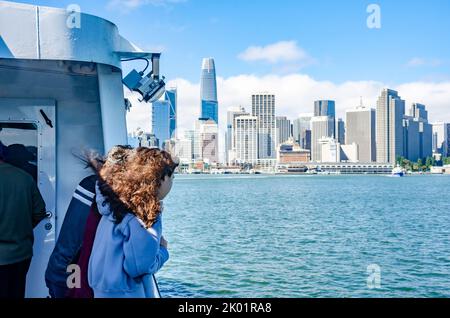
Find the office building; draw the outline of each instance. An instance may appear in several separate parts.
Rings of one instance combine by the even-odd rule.
[[[331,100],[319,100],[314,102],[314,116],[329,116],[335,118],[336,113],[335,112],[335,101]]]
[[[337,138],[336,124],[335,121],[336,114],[335,107],[335,101],[331,100],[319,100],[314,102],[314,116],[327,116],[333,119],[332,127],[333,133],[333,138]]]
[[[330,137],[323,137],[318,140],[318,144],[321,149],[320,152],[320,160],[314,160],[318,162],[331,163],[339,162],[341,161],[340,154],[340,144],[334,138]]]
[[[428,117],[425,105],[416,103],[413,103],[409,111],[410,116],[405,116],[403,121],[404,129],[404,157],[412,161],[416,161],[420,159],[424,160],[428,157],[432,157],[432,126],[428,122]]]
[[[192,140],[184,137],[185,138],[178,139],[176,140],[175,149],[175,153],[177,157],[178,157],[181,164],[189,164],[193,162],[193,149]]]
[[[345,144],[345,126],[344,122],[340,117],[338,120],[337,118],[335,125],[336,129],[336,133],[335,137],[340,144]]]
[[[248,164],[256,165],[258,157],[258,118],[255,116],[246,115],[242,115],[235,117],[234,129],[235,147],[235,163],[239,165]]]
[[[311,150],[311,119],[313,116],[313,114],[300,114],[298,118],[293,121],[292,127],[293,137],[295,141],[299,144],[301,148]]]
[[[417,103],[413,103],[411,106],[409,115],[414,118],[428,120],[428,113],[425,108],[425,105]]]
[[[358,157],[360,162],[372,162],[376,161],[376,118],[374,109],[365,107],[361,105],[357,108],[346,111],[346,135],[345,139],[348,144],[356,143],[358,146]]]
[[[403,156],[403,151],[404,147],[403,142],[403,119],[405,112],[405,101],[401,99],[396,91],[389,89],[383,89],[377,101],[376,116],[376,160],[380,163],[395,163],[398,157]]]
[[[170,138],[177,138],[176,134],[177,126],[177,88],[167,88],[165,94],[165,99],[169,104],[169,128]]]
[[[136,132],[128,133],[128,145],[129,145],[134,148],[139,147],[158,147],[159,143],[159,141],[154,134],[150,133],[145,133],[142,131],[138,132]]]
[[[218,124],[218,108],[217,89],[216,76],[215,63],[213,58],[204,58],[202,62],[201,79],[200,96],[201,94],[201,118],[212,119]]]
[[[433,153],[439,154],[443,157],[450,157],[450,123],[437,122],[432,124],[432,145]]]
[[[359,161],[358,158],[358,145],[355,143],[344,145],[340,144],[336,139],[329,137],[319,139],[319,144],[321,147],[321,162],[326,163],[353,162],[355,163]]]
[[[214,120],[205,118],[199,118],[196,124],[196,131],[195,135],[194,140],[198,140],[195,148],[198,147],[198,149],[194,149],[199,152],[198,159],[204,160],[203,161],[208,164],[216,164],[219,162],[218,145],[218,125]]]
[[[170,139],[170,107],[169,103],[165,100],[159,100],[152,103],[152,132],[158,140],[158,145],[162,150],[164,147],[164,143]]]
[[[276,159],[276,150],[275,146],[276,140],[276,132],[275,109],[275,95],[267,93],[261,93],[252,95],[252,116],[257,116],[258,126],[258,159]]]
[[[235,118],[239,116],[245,115],[249,115],[242,106],[237,107],[232,107],[228,109],[227,114],[227,129],[225,133],[225,162],[229,165],[235,158],[235,135],[233,131],[234,127]]]
[[[286,116],[277,116],[276,119],[276,148],[280,144],[288,140],[291,136],[291,122],[292,121],[288,120]]]
[[[315,116],[311,118],[311,160],[319,162],[322,161],[321,154],[321,145],[319,142],[320,139],[325,138],[334,138],[334,118],[329,116]]]
[[[159,100],[152,103],[152,132],[158,140],[158,147],[164,149],[164,143],[168,140],[172,138],[176,138],[177,117],[176,113],[177,101],[177,92],[176,88],[171,88],[165,91],[164,100]]]
[[[419,122],[415,120],[410,116],[405,116],[403,123],[404,130],[403,135],[404,140],[403,143],[403,156],[407,159],[416,162],[420,157],[419,129]]]

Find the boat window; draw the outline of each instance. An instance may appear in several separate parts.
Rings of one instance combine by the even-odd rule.
[[[38,132],[36,124],[31,123],[0,122],[0,141],[3,145],[4,151],[5,161],[25,171],[31,175],[36,182],[37,180],[37,168]]]

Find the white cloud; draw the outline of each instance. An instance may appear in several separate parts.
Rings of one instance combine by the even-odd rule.
[[[270,44],[266,46],[251,46],[237,56],[244,61],[263,61],[271,63],[302,61],[308,64],[312,62],[312,58],[300,47],[297,45],[296,41],[281,41],[276,43]]]
[[[125,98],[128,98],[132,104],[131,111],[127,113],[127,128],[128,132],[132,132],[139,128],[140,128],[146,132],[151,132],[151,104],[143,102],[139,102],[139,98],[141,97],[138,93],[132,92],[124,86],[124,92]]]
[[[224,133],[226,125],[226,112],[228,107],[241,105],[251,112],[251,95],[256,92],[267,91],[276,95],[276,114],[286,116],[291,119],[297,118],[299,113],[311,113],[313,109],[313,101],[319,99],[331,99],[336,101],[337,116],[345,119],[345,110],[355,107],[359,105],[361,95],[366,106],[375,107],[377,99],[382,89],[388,86],[384,83],[372,81],[349,81],[341,83],[334,83],[330,81],[318,81],[305,74],[275,75],[271,74],[260,77],[253,75],[242,74],[237,76],[217,79],[219,106],[219,123],[221,134],[219,141],[220,152],[223,152],[224,138]],[[388,87],[398,91],[400,96],[406,100],[407,111],[413,101],[425,104],[429,113],[430,121],[450,121],[450,80],[441,82],[414,82]],[[199,83],[193,83],[184,79],[177,79],[169,82],[168,86],[178,86],[178,130],[193,129],[195,120],[199,117],[200,109],[200,88]],[[128,128],[130,132],[138,126],[147,131],[150,130],[151,117],[151,109],[150,104],[134,105],[128,116]]]
[[[414,57],[407,62],[406,66],[409,67],[414,67],[425,66],[436,67],[442,65],[442,60],[436,59],[427,59],[416,57]]]
[[[108,4],[108,8],[122,8],[128,10],[134,9],[144,5],[162,6],[166,6],[187,1],[188,0],[110,0]]]
[[[417,102],[425,104],[429,114],[429,119],[431,122],[440,121],[450,122],[450,81],[443,82],[417,82],[407,83],[397,86],[396,88],[403,99],[407,100],[408,109],[411,102]]]

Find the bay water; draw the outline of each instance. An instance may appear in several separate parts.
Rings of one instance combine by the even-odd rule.
[[[450,176],[421,175],[398,178],[376,175],[347,176],[236,175],[177,175],[171,192],[164,202],[163,233],[169,243],[170,259],[157,275],[162,297],[450,297]]]

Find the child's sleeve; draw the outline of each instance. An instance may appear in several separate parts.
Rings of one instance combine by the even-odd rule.
[[[150,229],[145,229],[137,219],[133,218],[128,224],[124,232],[125,237],[124,246],[124,270],[133,278],[148,274],[156,273],[164,264],[169,259],[169,253],[165,247],[160,246],[161,232],[161,223],[160,218]]]

